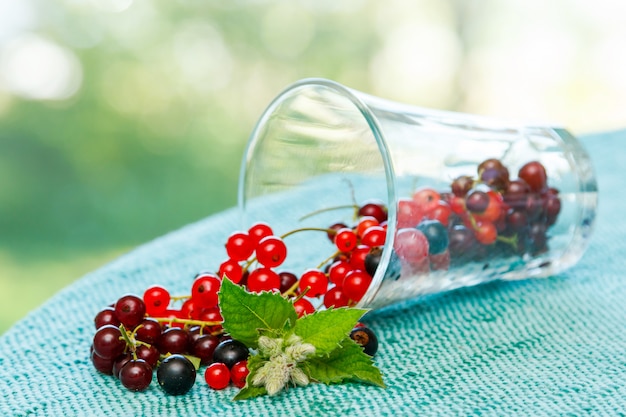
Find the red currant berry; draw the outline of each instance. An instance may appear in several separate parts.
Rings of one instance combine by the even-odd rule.
[[[241,232],[236,232],[231,234],[227,241],[225,246],[228,256],[232,259],[236,261],[242,261],[247,259],[251,256],[255,249],[255,245],[253,241],[248,234]]]
[[[154,346],[139,345],[136,349],[136,354],[138,359],[142,359],[146,361],[147,364],[154,368],[157,364],[160,357],[160,353],[158,349]]]
[[[142,359],[135,360],[131,359],[120,369],[119,378],[123,386],[132,391],[142,391],[148,388],[152,380],[153,372],[152,368]]]
[[[423,217],[423,213],[418,206],[416,202],[409,198],[401,198],[398,200],[397,223],[397,228],[413,227],[419,223]]]
[[[365,259],[369,252],[370,248],[365,245],[360,245],[351,252],[349,263],[354,269],[361,270],[365,270]]]
[[[439,201],[438,205],[430,214],[429,212],[428,218],[439,221],[442,224],[447,227],[449,223],[449,219],[451,214],[452,214],[452,210],[450,206],[447,202],[443,201]]]
[[[278,273],[281,280],[280,288],[280,292],[283,293],[287,292],[289,290],[297,283],[298,279],[296,275],[290,272],[284,272],[286,271]]]
[[[143,297],[144,302],[146,306],[146,311],[148,315],[153,316],[158,316],[164,313],[167,309],[169,305],[170,301],[170,295],[168,291],[164,288],[160,286],[152,286],[145,291]]]
[[[146,306],[142,299],[134,295],[125,295],[118,300],[115,305],[115,314],[119,321],[129,330],[133,329],[140,324],[144,317],[146,312]]]
[[[428,187],[424,187],[419,189],[413,194],[412,199],[416,204],[422,213],[429,213],[436,208],[441,198],[439,193],[433,189]]]
[[[312,305],[310,301],[306,300],[305,298],[301,298],[294,302],[294,307],[298,317],[302,317],[302,316],[314,313],[316,311],[314,306]]]
[[[497,231],[496,227],[492,222],[482,221],[478,221],[475,228],[474,233],[477,241],[484,245],[488,245],[492,244],[496,241],[497,237]]]
[[[287,254],[287,248],[283,241],[280,237],[272,236],[267,236],[260,240],[256,249],[256,257],[258,262],[267,268],[271,268],[279,266],[285,261]]]
[[[337,231],[344,228],[348,228],[347,224],[341,223],[335,223],[328,228],[327,236],[330,241],[333,242],[335,241],[335,236]]]
[[[335,236],[334,242],[339,251],[348,252],[355,248],[357,244],[357,237],[351,229],[347,228],[343,228],[338,230]]]
[[[362,238],[365,233],[370,227],[374,226],[378,226],[380,223],[376,218],[367,216],[366,217],[362,217],[357,225],[356,229],[356,233],[358,237]]]
[[[536,161],[533,161],[526,164],[520,169],[518,173],[518,177],[524,180],[529,186],[532,191],[538,192],[545,188],[547,184],[547,174],[544,166],[540,163]]]
[[[365,232],[362,237],[361,242],[362,244],[370,247],[383,246],[385,242],[386,238],[386,232],[384,228],[380,226],[370,226]]]
[[[249,291],[254,292],[271,291],[280,289],[281,280],[278,274],[269,268],[262,267],[256,269],[250,273],[247,280],[247,284]]]
[[[328,286],[328,279],[326,275],[322,271],[315,269],[309,269],[303,273],[300,279],[299,288],[301,293],[307,289],[306,296],[312,298],[320,296],[326,293]]]
[[[236,261],[232,259],[228,259],[221,264],[219,268],[219,278],[223,279],[225,277],[234,283],[239,284],[242,279],[243,275],[243,270],[240,264]]]
[[[98,313],[94,318],[94,322],[96,330],[105,325],[109,324],[119,328],[120,322],[115,315],[115,311],[113,307],[106,307]]]
[[[428,257],[429,249],[429,245],[428,240],[422,232],[414,228],[405,228],[398,230],[394,244],[394,249],[401,261],[405,261],[412,264],[418,264]]]
[[[323,302],[325,307],[328,308],[334,307],[335,308],[343,307],[348,305],[350,300],[343,292],[342,288],[338,287],[333,287],[325,294]]]
[[[348,262],[342,261],[335,261],[330,267],[328,273],[330,281],[337,286],[341,286],[345,277],[347,273],[354,269]]]
[[[220,341],[218,337],[210,334],[206,334],[200,336],[191,344],[190,353],[199,358],[202,365],[206,365],[212,362],[213,354]]]
[[[252,241],[253,245],[255,246],[265,237],[273,235],[273,231],[269,225],[263,222],[259,222],[254,224],[249,228],[248,233],[249,236]]]
[[[94,336],[93,343],[94,352],[103,359],[114,359],[123,353],[126,347],[126,343],[122,337],[120,329],[112,325],[104,325],[97,330]]]
[[[191,298],[186,300],[181,307],[180,312],[181,317],[185,319],[197,319],[199,313],[202,308],[197,305],[193,298]]]
[[[357,215],[360,217],[369,216],[373,217],[380,222],[386,221],[388,217],[388,213],[384,203],[378,200],[371,200],[363,203],[359,208]]]
[[[246,360],[235,363],[230,371],[231,375],[231,380],[235,386],[239,388],[243,388],[246,383],[246,379],[249,373],[247,366],[247,360]]]
[[[229,385],[230,379],[230,371],[225,364],[216,362],[212,364],[208,367],[205,372],[205,380],[210,387],[215,390],[221,390],[225,388]]]
[[[345,296],[354,302],[358,302],[364,296],[368,289],[371,283],[372,279],[368,273],[362,270],[355,270],[348,273],[345,278],[342,286]]]
[[[185,353],[188,348],[189,336],[187,331],[180,328],[173,327],[165,330],[161,335],[157,341],[156,345],[159,351],[163,354]]]
[[[502,213],[502,209],[503,205],[502,198],[497,192],[493,191],[489,191],[486,193],[488,197],[488,202],[487,206],[483,212],[474,214],[474,216],[477,220],[484,221],[494,222],[498,220]]]
[[[136,339],[146,343],[152,344],[156,342],[162,332],[162,328],[161,324],[157,321],[151,318],[145,318],[135,331],[135,335]]]
[[[195,278],[191,291],[191,298],[197,306],[195,307],[205,308],[218,306],[218,294],[221,284],[219,278],[212,274],[201,274]]]
[[[469,176],[460,176],[453,181],[451,185],[451,189],[453,194],[458,197],[463,197],[473,188],[474,184],[474,179]]]
[[[113,375],[113,368],[115,359],[111,358],[104,358],[100,356],[94,351],[92,349],[91,356],[91,360],[93,365],[95,369],[104,374],[109,375]]]

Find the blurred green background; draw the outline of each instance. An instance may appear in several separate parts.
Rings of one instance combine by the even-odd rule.
[[[371,94],[421,106],[461,111],[523,121],[557,122],[570,128],[575,134],[625,127],[626,57],[624,53],[626,2],[603,0],[487,0],[483,1],[445,0],[292,0],[288,1],[252,0],[0,0],[0,333],[67,284],[138,245],[181,226],[235,205],[240,158],[253,125],[270,100],[290,83],[305,77],[326,77]]]

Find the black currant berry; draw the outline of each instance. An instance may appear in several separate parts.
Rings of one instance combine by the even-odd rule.
[[[370,356],[374,356],[378,349],[378,341],[377,337],[373,331],[367,327],[361,326],[353,329],[350,334],[350,338],[355,341],[358,345],[362,346],[365,353]]]
[[[157,380],[162,389],[168,394],[173,395],[182,395],[188,392],[194,384],[196,379],[196,370],[191,361],[184,356],[179,354],[175,354],[167,357],[162,361],[157,370]]]
[[[224,363],[229,369],[236,363],[240,361],[248,359],[249,353],[248,348],[242,343],[233,339],[222,341],[215,349],[213,353],[213,361],[215,362]]]
[[[415,227],[422,232],[428,240],[429,246],[429,254],[434,255],[444,252],[448,247],[449,241],[448,234],[445,226],[437,220],[423,220]]]

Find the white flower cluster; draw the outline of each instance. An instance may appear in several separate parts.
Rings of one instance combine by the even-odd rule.
[[[315,354],[316,347],[309,343],[303,343],[301,338],[295,335],[291,335],[287,339],[279,338],[272,338],[265,336],[260,336],[258,340],[259,352],[260,356],[268,359],[256,372],[253,376],[252,383],[255,387],[264,385],[269,395],[274,395],[278,392],[290,382],[296,385],[305,386],[309,384],[309,377],[297,366],[309,356]]]

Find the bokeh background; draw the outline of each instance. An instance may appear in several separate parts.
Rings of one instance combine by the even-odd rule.
[[[270,100],[289,84],[304,77],[326,77],[371,94],[416,105],[532,122],[555,122],[578,134],[624,128],[626,117],[626,2],[603,0],[311,0],[0,0],[0,333],[67,284],[138,245],[174,229],[235,205],[240,158],[253,125]]]

